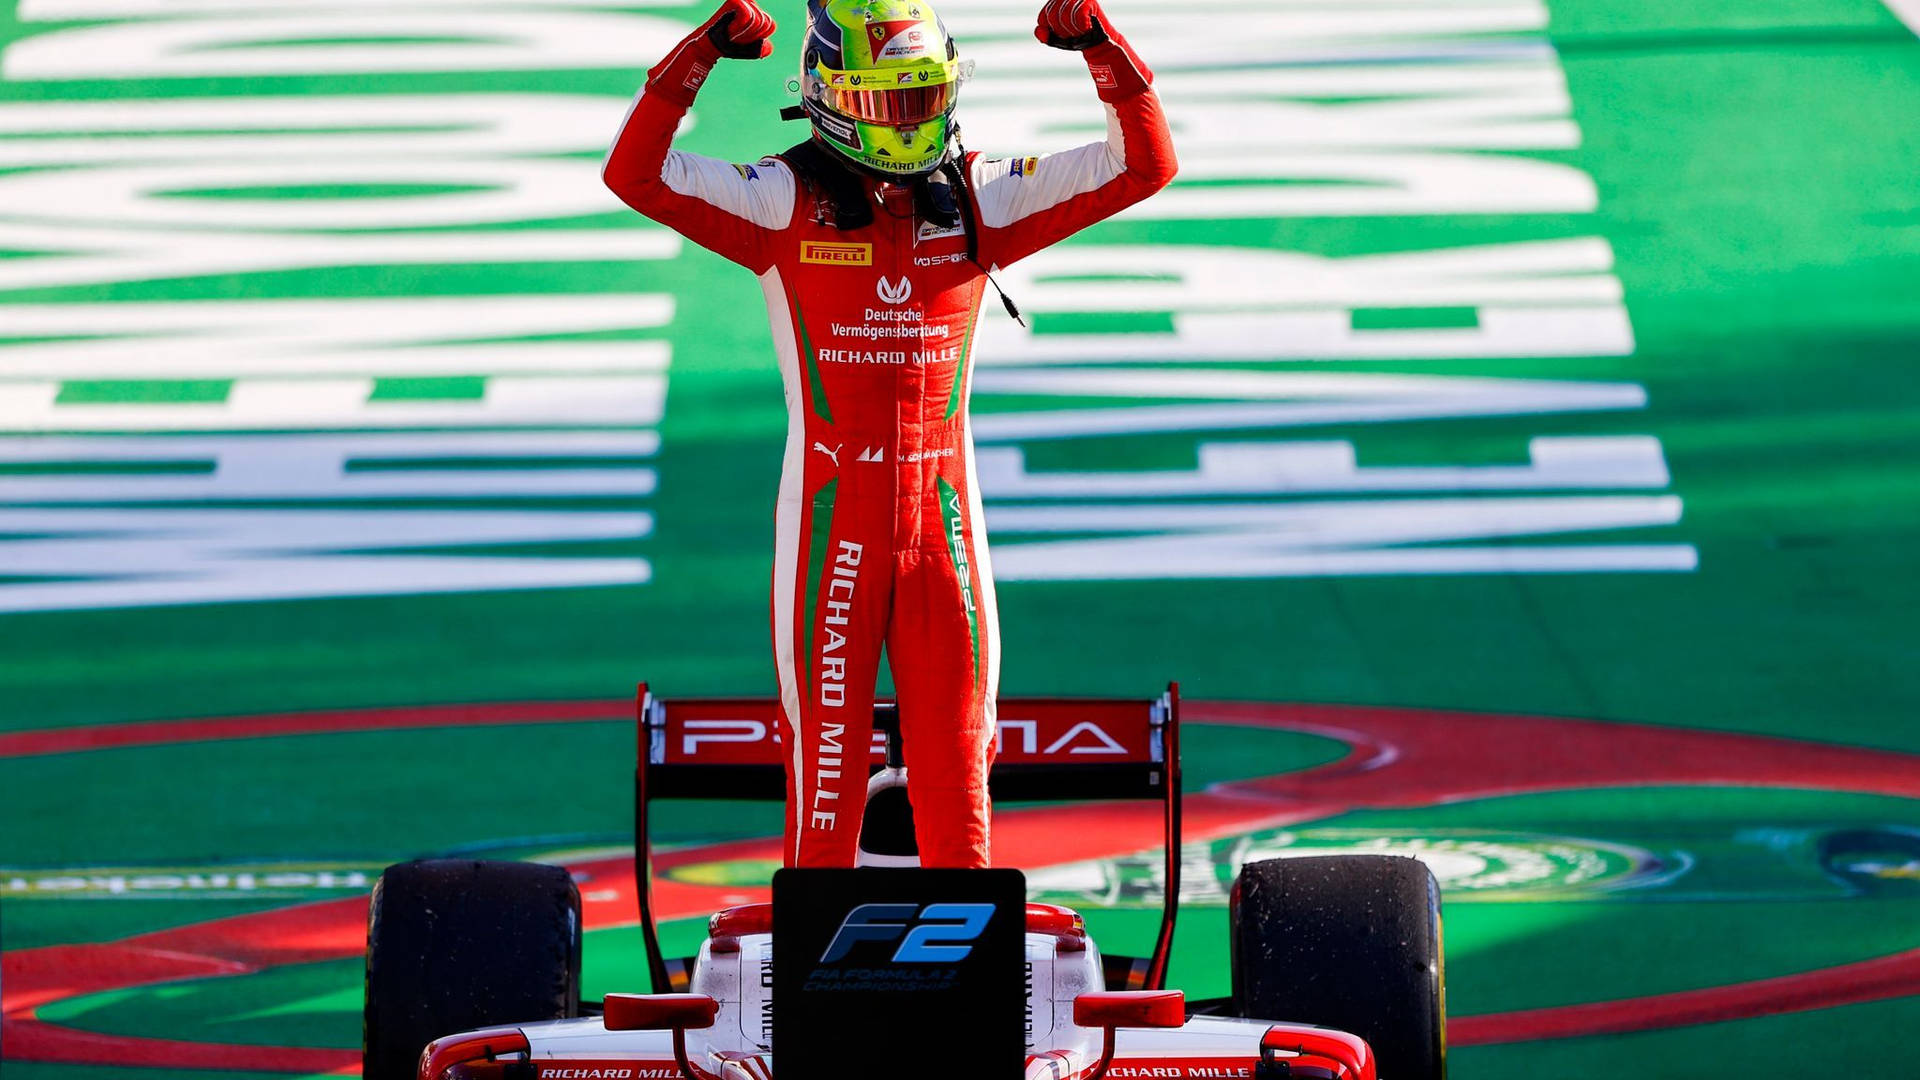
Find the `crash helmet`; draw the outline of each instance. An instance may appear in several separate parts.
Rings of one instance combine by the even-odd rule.
[[[971,75],[972,62],[959,60],[957,48],[931,4],[923,0],[808,0],[808,27],[802,58],[803,105],[817,140],[866,170],[883,177],[905,179],[930,173],[946,159],[956,131],[952,116],[960,85]]]

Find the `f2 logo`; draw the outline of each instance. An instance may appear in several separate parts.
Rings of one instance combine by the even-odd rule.
[[[821,963],[834,963],[844,958],[855,946],[863,942],[880,943],[900,942],[891,959],[896,963],[955,963],[966,958],[995,911],[994,905],[985,903],[938,903],[925,905],[890,903],[868,903],[852,908],[821,958]]]

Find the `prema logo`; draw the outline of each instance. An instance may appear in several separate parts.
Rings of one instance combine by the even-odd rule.
[[[912,282],[903,275],[896,284],[883,276],[878,281],[876,289],[879,299],[884,303],[891,305],[900,305],[906,303],[912,296]]]
[[[910,903],[868,903],[852,908],[821,957],[821,963],[834,963],[844,958],[859,944],[901,942],[891,955],[893,963],[956,963],[965,959],[993,916],[994,905],[987,903],[935,903],[924,906]]]
[[[1100,726],[1089,721],[1078,722],[1063,734],[1055,738],[1042,749],[1039,745],[1037,724],[1030,720],[1002,719],[997,724],[997,748],[1002,754],[1006,751],[1009,732],[1019,740],[1016,749],[1029,755],[1056,755],[1063,752],[1074,755],[1125,755],[1127,750]]]
[[[1147,726],[1136,718],[1109,715],[1087,718],[1082,708],[1043,708],[1030,713],[1031,706],[1019,706],[997,719],[996,760],[1010,764],[1076,763],[1090,760],[1147,762],[1155,757]],[[784,760],[779,749],[781,720],[777,705],[770,703],[760,707],[731,707],[674,714],[651,752],[656,763],[778,765]],[[845,603],[855,562],[852,553],[839,552],[835,561],[833,600]],[[875,763],[884,758],[885,734],[874,730],[868,754]],[[864,452],[861,461],[885,462],[884,449],[874,448],[870,459]],[[845,752],[856,758],[860,751],[850,745]],[[830,672],[839,684],[837,662]]]
[[[682,753],[691,756],[696,755],[703,743],[758,743],[768,738],[769,732],[766,724],[750,719],[730,720],[722,719],[706,720],[697,719],[685,721],[682,728]]]

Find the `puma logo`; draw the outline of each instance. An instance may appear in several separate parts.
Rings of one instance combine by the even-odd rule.
[[[833,462],[835,467],[839,468],[838,454],[844,444],[830,449],[820,442],[815,442],[813,446],[814,450],[822,453],[829,457]]]

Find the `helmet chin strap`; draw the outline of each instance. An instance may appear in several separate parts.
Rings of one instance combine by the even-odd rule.
[[[1019,308],[994,277],[991,269],[979,261],[978,229],[967,181],[966,153],[960,141],[959,127],[954,126],[948,155],[938,168],[948,179],[946,187],[965,233],[968,260],[982,272],[999,296],[1007,313],[1022,327],[1028,326]]]

